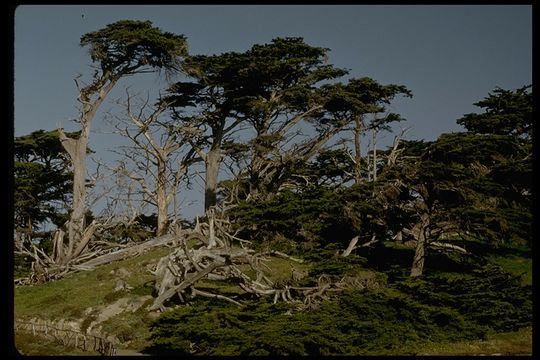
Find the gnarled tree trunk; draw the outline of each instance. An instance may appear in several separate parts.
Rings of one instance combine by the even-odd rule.
[[[415,252],[411,269],[410,276],[413,277],[417,277],[422,276],[423,272],[428,241],[427,237],[429,224],[429,215],[424,213],[421,217],[421,221],[417,224],[416,229],[413,229],[413,234],[416,240]]]

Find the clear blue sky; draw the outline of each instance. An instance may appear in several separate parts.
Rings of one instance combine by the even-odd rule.
[[[187,36],[190,54],[214,54],[230,51],[245,51],[253,45],[270,42],[274,37],[301,36],[311,45],[330,48],[329,61],[339,67],[350,69],[350,77],[369,76],[384,84],[392,83],[406,85],[414,94],[414,98],[395,101],[393,110],[408,119],[407,126],[413,126],[408,138],[432,140],[442,133],[463,130],[454,121],[463,114],[478,111],[473,103],[483,98],[497,86],[508,90],[532,83],[532,5],[524,5],[249,5],[176,5],[172,6],[128,5],[107,6],[59,5],[31,6],[18,6],[15,16],[15,135],[19,136],[38,129],[52,130],[60,125],[69,130],[76,129],[68,120],[77,116],[77,92],[73,78],[79,73],[91,75],[90,60],[86,50],[78,46],[81,35],[122,19],[150,20],[163,30]],[[118,85],[110,100],[122,96],[124,86],[131,85],[136,89],[159,88],[164,83],[151,74],[127,79]],[[108,157],[106,149],[115,145],[110,136],[100,133],[102,126],[98,117],[93,126],[95,132],[90,145],[103,159]],[[104,105],[103,111],[114,107],[110,103]]]

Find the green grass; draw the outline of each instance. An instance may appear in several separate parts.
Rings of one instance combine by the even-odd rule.
[[[532,354],[532,327],[527,327],[515,332],[510,332],[488,335],[486,340],[464,341],[453,343],[426,343],[418,347],[418,355],[473,355],[488,354],[517,355]]]
[[[521,285],[532,285],[532,259],[523,257],[510,255],[511,256],[496,256],[494,255],[490,257],[489,256],[488,261],[492,263],[500,266],[506,271],[512,274],[517,276],[521,276]]]
[[[145,308],[153,301],[149,300],[140,308],[134,312],[123,312],[111,318],[100,324],[104,332],[109,334],[113,334],[118,338],[121,343],[120,348],[141,349],[149,345],[148,337],[150,336],[149,325],[153,319]]]
[[[62,318],[74,320],[83,319],[83,327],[88,326],[95,317],[90,314],[84,314],[87,308],[107,305],[113,303],[121,297],[134,299],[144,295],[151,295],[153,288],[153,275],[147,271],[146,266],[156,262],[162,257],[171,252],[170,248],[162,247],[147,252],[139,256],[99,267],[92,271],[74,273],[61,280],[37,285],[16,287],[14,301],[16,318],[30,318],[34,317],[53,320]],[[149,335],[148,323],[152,320],[144,309],[148,302],[138,312],[125,312],[111,318],[100,324],[103,328],[103,332],[114,335],[127,345],[131,347],[141,348],[147,345],[146,339]],[[46,339],[31,340],[25,335],[18,335],[18,347],[24,354],[33,355],[53,355],[58,354],[77,355],[79,350],[65,348]],[[134,288],[129,293],[115,292],[116,276],[110,272],[123,267],[130,273],[126,279],[127,283]]]
[[[107,304],[106,297],[113,292],[116,281],[115,275],[110,273],[113,269],[124,268],[131,273],[125,281],[139,292],[145,288],[145,284],[153,280],[153,276],[146,269],[146,265],[153,263],[170,252],[169,248],[158,248],[137,257],[98,267],[93,271],[73,273],[60,280],[38,285],[16,287],[14,301],[16,318],[38,316],[42,318],[51,319],[57,318],[74,319],[80,318],[88,307],[93,307]]]
[[[24,332],[15,333],[15,345],[20,354],[25,356],[56,355],[101,355],[97,352],[93,351],[84,351],[73,346],[69,346],[67,347],[51,339],[43,338],[45,337],[33,336],[32,334]]]
[[[105,306],[113,303],[123,296],[132,299],[152,294],[154,276],[147,271],[147,265],[156,263],[159,259],[172,251],[170,248],[162,247],[147,252],[139,256],[98,267],[93,271],[73,273],[60,280],[38,285],[16,287],[14,301],[16,318],[28,318],[37,317],[43,319],[66,319],[73,320],[84,319],[83,327],[88,325],[96,318],[90,314],[84,314],[89,307]],[[135,349],[141,349],[148,345],[149,327],[152,317],[144,308],[153,300],[150,300],[136,312],[124,312],[100,323],[105,333],[114,335],[122,342],[123,346]],[[272,256],[269,261],[263,262],[269,267],[266,271],[270,279],[274,281],[290,278],[291,274],[291,265],[298,269],[309,269],[309,264],[300,264]],[[237,285],[225,282],[203,280],[196,287],[202,290],[214,291],[231,296],[243,293]],[[111,272],[122,267],[129,272],[126,281],[133,289],[128,293],[114,291],[117,277]],[[48,346],[39,347],[45,340],[41,340],[34,345],[28,344],[31,354],[53,354],[42,350]],[[27,337],[20,337],[20,344],[24,343]],[[243,270],[247,271],[250,265],[242,265]]]

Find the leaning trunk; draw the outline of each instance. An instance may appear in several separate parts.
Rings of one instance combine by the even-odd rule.
[[[69,155],[73,173],[73,201],[71,214],[67,223],[68,233],[68,245],[65,254],[60,265],[65,265],[75,256],[74,251],[81,253],[85,249],[79,249],[85,228],[86,196],[86,163],[87,149],[91,125],[97,110],[109,92],[111,91],[118,79],[110,74],[104,74],[102,79],[96,81],[84,89],[80,90],[80,96],[83,107],[80,124],[81,124],[81,132],[78,138],[67,137],[62,128],[58,129],[59,134],[59,138],[63,147]],[[102,86],[97,92],[97,98],[92,102],[89,97],[89,89],[96,85]]]

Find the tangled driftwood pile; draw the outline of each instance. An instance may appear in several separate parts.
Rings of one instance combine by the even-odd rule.
[[[266,263],[270,257],[281,257],[293,262],[303,263],[303,261],[278,251],[256,252],[248,247],[249,241],[240,239],[230,233],[230,224],[226,219],[217,217],[216,212],[210,211],[205,222],[198,222],[195,228],[184,235],[174,251],[160,260],[151,272],[156,276],[156,285],[157,296],[148,310],[164,310],[166,302],[173,299],[185,302],[197,295],[225,300],[240,306],[239,299],[218,292],[219,288],[211,292],[202,289],[197,285],[204,279],[225,281],[238,285],[241,293],[248,293],[258,296],[273,296],[273,301],[299,301],[308,307],[315,306],[322,299],[327,298],[330,294],[339,292],[347,288],[362,288],[371,286],[369,282],[373,280],[367,278],[363,280],[344,278],[336,282],[325,276],[320,276],[315,286],[298,286],[298,282],[307,276],[307,272],[298,270],[291,266],[290,279],[272,281],[269,276],[270,270]]]

